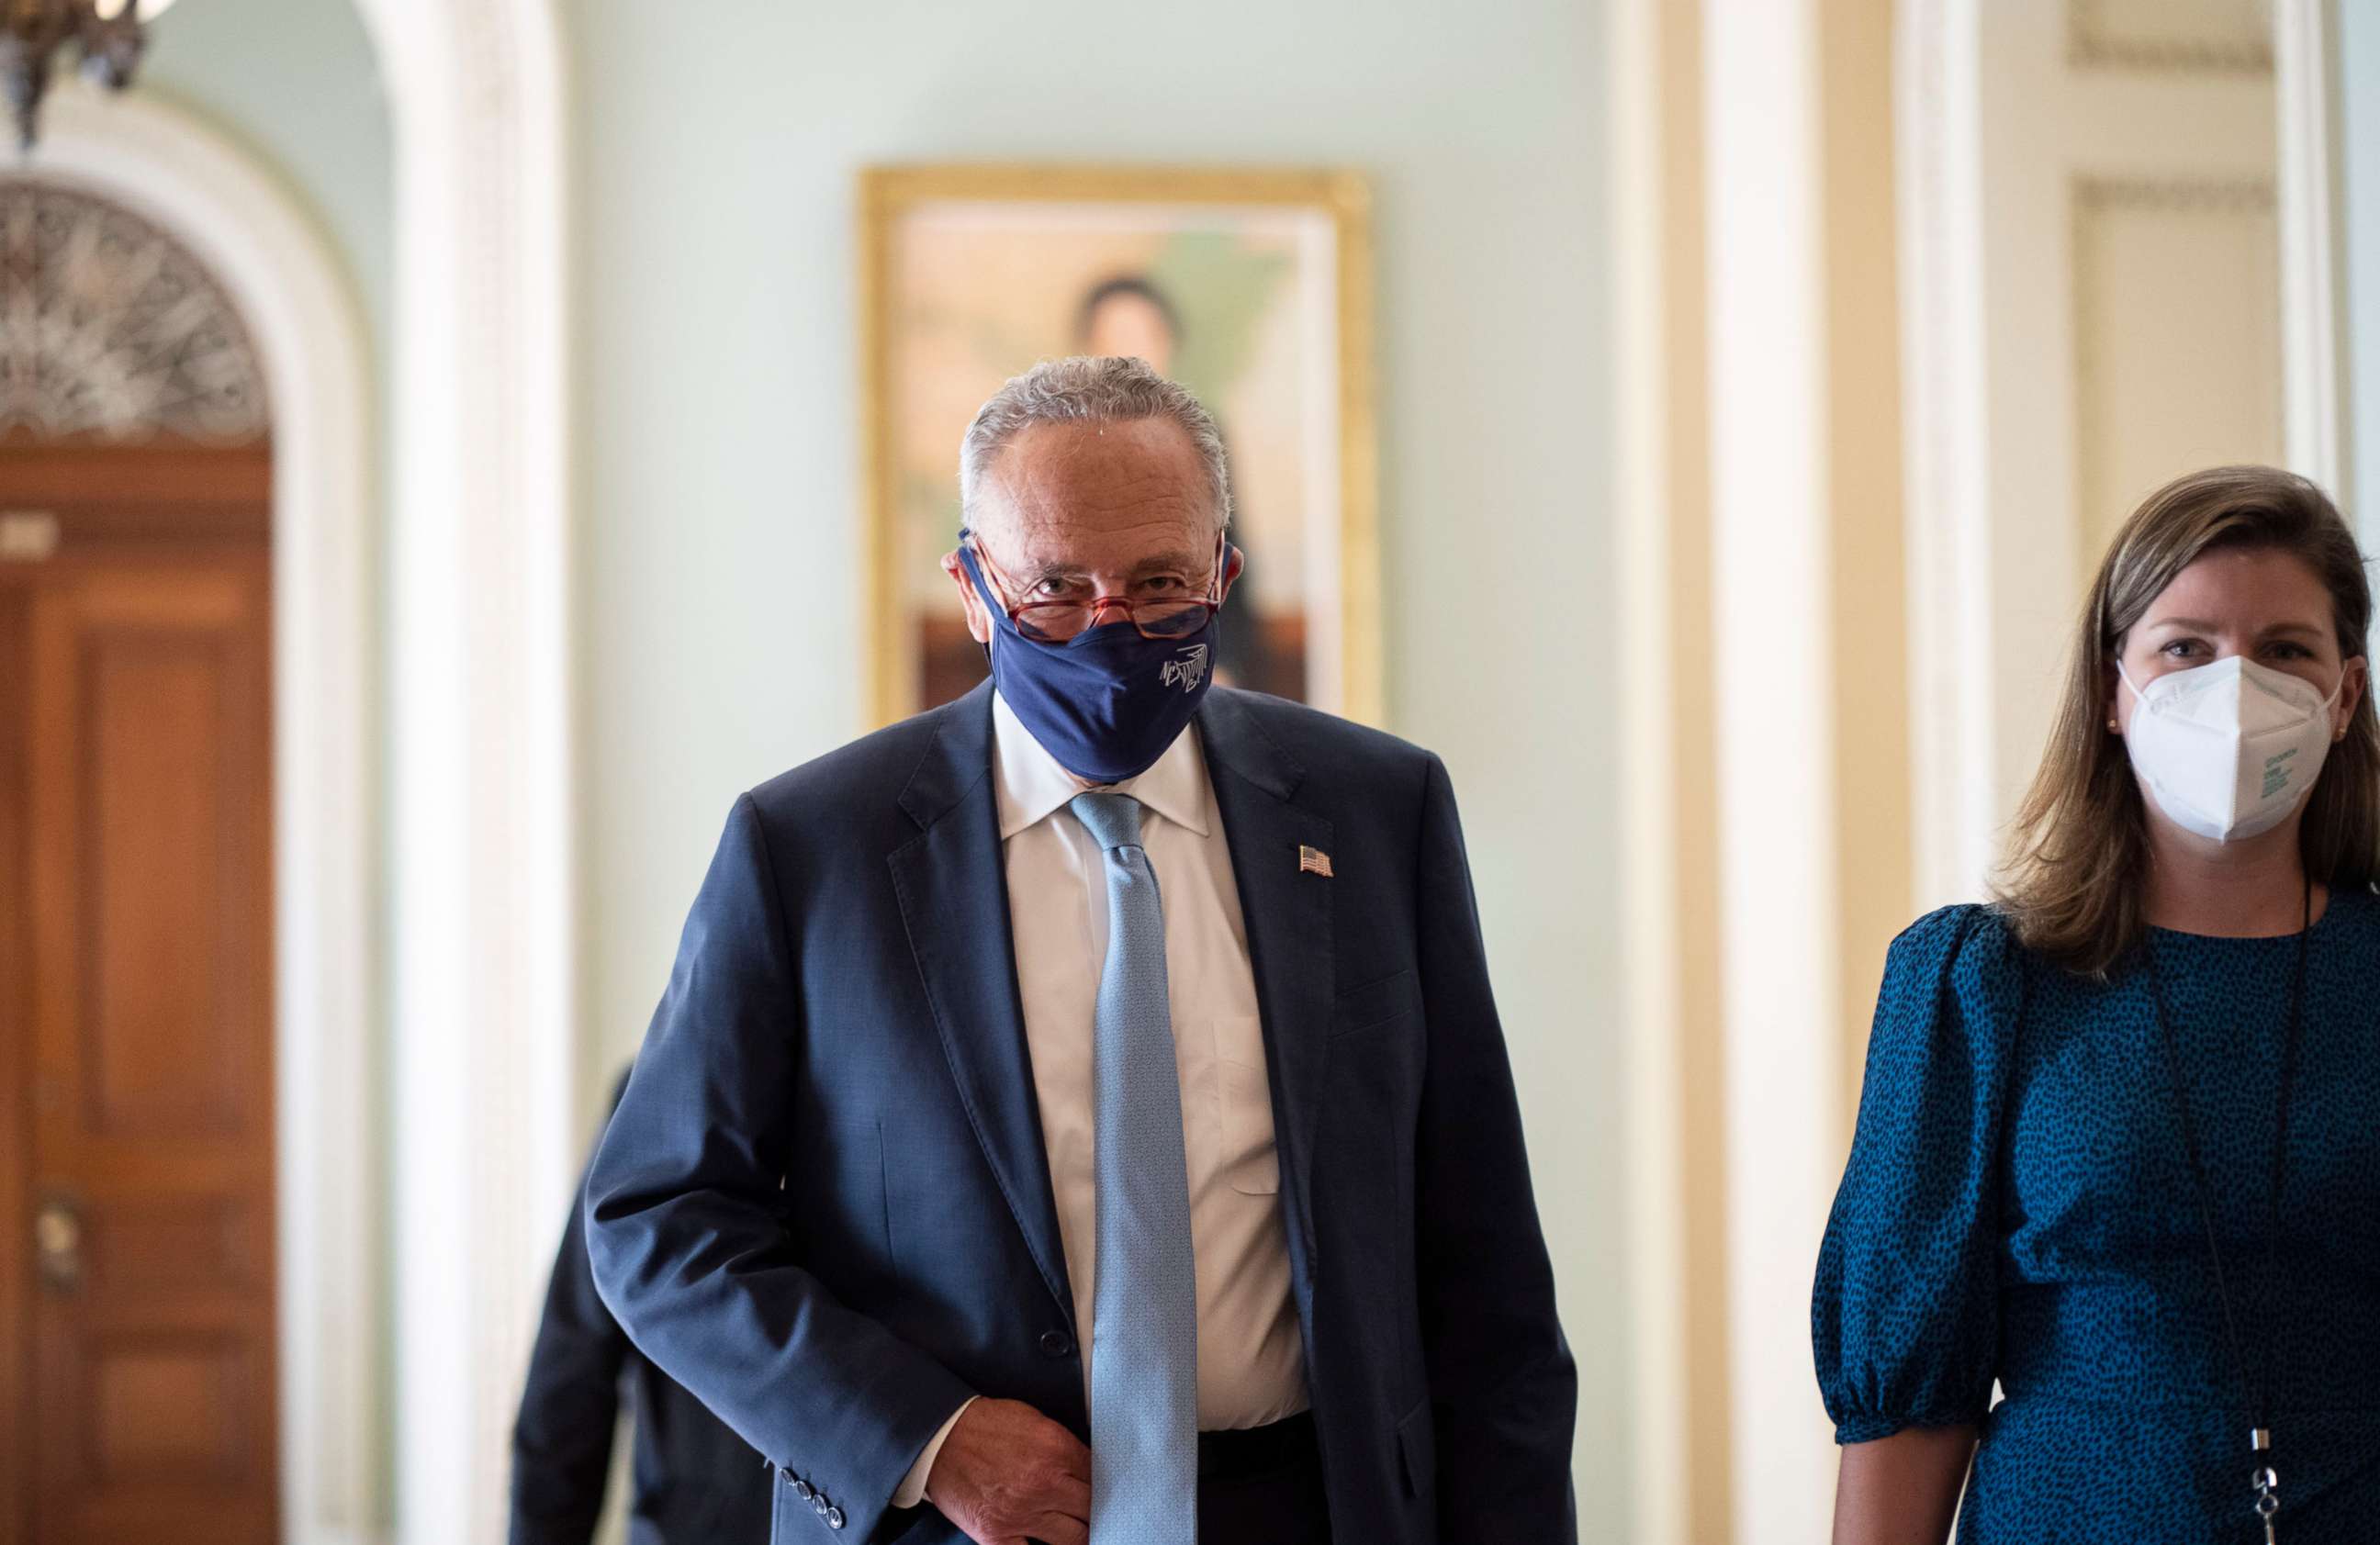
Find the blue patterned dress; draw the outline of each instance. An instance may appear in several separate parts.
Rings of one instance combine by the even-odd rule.
[[[2137,961],[2097,984],[2031,955],[1989,909],[1960,906],[1928,915],[1894,942],[1876,1012],[1855,1141],[1821,1249],[1812,1310],[1817,1377],[1840,1443],[1877,1439],[1909,1427],[1978,1424],[1982,1436],[1962,1506],[1961,1545],[2054,1541],[2260,1542],[2250,1480],[2250,1401],[2228,1349],[2149,988]],[[2306,1003],[2277,1271],[2266,1279],[2264,1213],[2296,936],[2239,940],[2151,930],[2214,1190],[2216,1225],[2252,1367],[2259,1366],[2264,1303],[2277,1306],[2274,1437],[2285,1545],[2380,1540],[2380,897],[2336,894],[2308,939]]]

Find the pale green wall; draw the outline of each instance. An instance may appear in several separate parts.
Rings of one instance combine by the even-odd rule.
[[[583,0],[569,7],[576,81],[580,501],[587,529],[583,625],[590,1002],[610,1059],[628,1055],[664,982],[678,926],[735,792],[846,739],[861,725],[851,214],[854,170],[869,160],[1018,157],[1351,164],[1375,176],[1378,201],[1380,384],[1392,728],[1444,754],[1462,797],[1500,998],[1523,1080],[1536,1170],[1585,1385],[1579,1489],[1596,1532],[1614,1537],[1613,1499],[1626,1495],[1619,1248],[1619,1061],[1608,446],[1604,163],[1598,5],[1565,0],[1454,6],[1426,0],[1224,0],[1167,7],[1046,0],[978,7],[917,2],[709,7],[704,23],[649,0]]]
[[[248,142],[287,180],[334,240],[369,320],[376,356],[386,357],[392,272],[393,171],[389,114],[370,40],[347,0],[189,0],[158,20],[138,89],[177,100]]]

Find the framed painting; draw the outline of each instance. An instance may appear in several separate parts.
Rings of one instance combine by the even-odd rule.
[[[941,163],[868,168],[860,182],[861,386],[872,718],[880,724],[957,697],[982,678],[986,665],[938,559],[954,546],[961,521],[956,465],[961,440],[977,409],[1007,380],[1043,359],[1081,354],[1137,356],[1192,390],[1216,416],[1227,445],[1233,494],[1232,538],[1248,561],[1220,622],[1217,680],[1292,698],[1369,723],[1382,708],[1371,368],[1369,194],[1352,173]]]

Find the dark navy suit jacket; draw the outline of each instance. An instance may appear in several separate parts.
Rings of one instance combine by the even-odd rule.
[[[597,1293],[585,1243],[582,1209],[573,1201],[530,1360],[514,1437],[509,1545],[590,1545],[607,1484],[621,1390],[625,1384],[632,1411],[633,1474],[627,1536],[629,1545],[764,1545],[770,1537],[774,1488],[759,1454],[690,1394],[641,1358]]]
[[[687,923],[672,978],[592,1168],[585,1198],[591,1260],[601,1292],[645,1354],[704,1399],[778,1468],[777,1539],[964,1540],[932,1507],[893,1511],[889,1500],[921,1449],[961,1402],[977,1394],[1026,1401],[1088,1440],[1084,1378],[1016,984],[993,779],[990,691],[986,687],[764,783],[738,799]],[[1510,1064],[1491,996],[1454,800],[1439,760],[1396,739],[1276,699],[1217,688],[1196,718],[1242,901],[1269,1061],[1293,1279],[1335,1539],[1345,1545],[1515,1545],[1575,1539],[1569,1464],[1577,1390],[1530,1187]],[[1334,877],[1300,872],[1301,846],[1329,853]]]

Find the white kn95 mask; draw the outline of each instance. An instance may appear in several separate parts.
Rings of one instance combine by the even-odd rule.
[[[2161,810],[2180,827],[2220,843],[2252,838],[2280,825],[2315,783],[2332,741],[2330,710],[2338,692],[2326,696],[2300,678],[2232,655],[2205,666],[2157,675],[2143,689],[2117,662],[2119,674],[2139,703],[2125,737],[2131,761]]]

